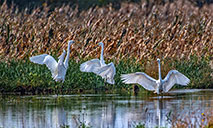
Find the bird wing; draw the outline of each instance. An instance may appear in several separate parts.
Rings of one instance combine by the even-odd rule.
[[[121,75],[121,79],[122,79],[124,83],[129,84],[137,83],[141,85],[146,89],[151,91],[155,90],[156,86],[157,86],[156,81],[155,79],[147,75],[146,73],[142,72],[135,72],[137,73],[125,74]]]
[[[37,64],[44,64],[44,60],[47,55],[48,57],[48,54],[43,54],[39,55],[30,57],[30,61]]]
[[[98,59],[93,59],[91,60],[90,60],[81,64],[80,67],[80,71],[83,72],[93,72],[97,69],[95,68],[100,68],[101,66],[100,60]]]
[[[116,73],[116,70],[114,65],[112,62],[106,65],[107,66],[103,66],[101,67],[96,69],[94,72],[96,74],[107,80],[108,83],[112,84],[116,83],[114,81],[114,77]]]
[[[169,72],[163,81],[163,84],[164,92],[168,92],[173,86],[175,84],[186,85],[190,82],[189,78],[188,78],[184,75],[176,70],[170,70]]]
[[[55,70],[57,66],[57,63],[55,59],[51,56],[46,54],[41,54],[43,55],[39,55],[31,57],[30,56],[30,61],[34,63],[41,64],[45,64],[51,72],[53,76]]]

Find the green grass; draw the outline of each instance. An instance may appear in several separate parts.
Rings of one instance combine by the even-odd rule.
[[[73,60],[69,60],[69,66],[64,83],[57,83],[51,78],[51,74],[45,65],[40,65],[29,62],[29,60],[17,61],[12,60],[8,62],[0,61],[0,92],[3,93],[11,92],[14,93],[27,93],[38,94],[43,93],[53,94],[57,93],[61,94],[82,93],[89,93],[100,92],[109,93],[125,91],[126,92],[132,92],[133,88],[133,85],[129,85],[123,84],[120,79],[120,75],[122,74],[136,72],[142,72],[147,71],[145,62],[137,63],[136,64],[134,59],[131,60],[123,60],[116,64],[115,63],[116,68],[115,85],[106,84],[101,78],[93,73],[84,73],[79,70],[80,64],[86,60],[81,60],[78,64]],[[213,82],[211,74],[212,70],[209,65],[209,61],[208,58],[199,60],[195,57],[191,57],[191,59],[186,61],[180,61],[176,60],[172,61],[168,59],[163,61],[162,68],[173,69],[177,70],[189,77],[191,81],[187,88],[213,88]],[[140,90],[145,90],[140,86],[139,86]],[[152,76],[152,73],[146,73]],[[174,86],[180,88],[183,86]],[[165,62],[168,64],[164,66]],[[162,74],[167,74],[166,70],[165,73]]]

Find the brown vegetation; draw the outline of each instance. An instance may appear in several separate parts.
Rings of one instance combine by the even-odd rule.
[[[74,39],[76,43],[72,46],[72,50],[71,56],[79,60],[79,58],[92,57],[97,57],[97,52],[101,51],[95,45],[100,41],[104,42],[105,46],[105,55],[106,59],[114,59],[118,60],[123,59],[134,58],[138,61],[145,59],[152,60],[157,57],[164,58],[183,58],[187,59],[190,55],[196,55],[200,57],[210,57],[213,53],[213,4],[205,5],[201,8],[196,7],[188,1],[180,0],[171,3],[167,3],[164,5],[147,5],[146,1],[139,4],[131,3],[122,3],[120,10],[115,10],[110,6],[92,8],[86,11],[79,12],[78,9],[73,9],[68,6],[56,7],[54,11],[49,11],[49,7],[44,5],[43,11],[39,8],[33,10],[29,15],[27,11],[19,12],[17,8],[12,7],[10,8],[4,3],[0,8],[0,56],[6,59],[20,59],[27,58],[30,56],[45,53],[49,53],[57,55],[61,54],[62,48],[66,48],[67,40]]]

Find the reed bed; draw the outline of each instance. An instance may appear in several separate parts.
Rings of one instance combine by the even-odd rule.
[[[71,57],[76,59],[77,61],[81,58],[97,57],[97,53],[100,51],[96,44],[101,41],[105,43],[105,59],[114,60],[118,61],[124,59],[135,58],[137,62],[144,60],[155,60],[157,57],[162,58],[188,59],[192,55],[197,55],[199,58],[212,56],[213,52],[213,5],[204,5],[201,9],[192,4],[188,1],[179,0],[171,3],[169,2],[163,5],[150,5],[145,2],[137,3],[122,3],[119,10],[114,10],[111,6],[90,8],[89,10],[79,12],[77,8],[73,9],[68,6],[57,7],[51,12],[45,3],[42,8],[35,8],[30,14],[27,10],[20,12],[14,6],[8,7],[5,2],[0,8],[0,54],[3,59],[28,59],[30,56],[45,53],[53,54],[58,56],[67,45],[67,40],[74,39],[76,43],[73,45],[72,50]]]

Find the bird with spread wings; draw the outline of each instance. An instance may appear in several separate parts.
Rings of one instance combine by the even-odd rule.
[[[100,76],[104,79],[105,79],[107,83],[112,84],[116,83],[115,82],[114,79],[115,73],[116,75],[116,70],[114,65],[113,62],[112,62],[108,64],[105,63],[103,56],[104,49],[104,45],[101,41],[99,44],[101,47],[101,53],[100,60],[98,59],[93,59],[85,62],[80,65],[80,71],[85,72],[92,72]]]
[[[64,82],[66,73],[68,66],[69,57],[70,53],[70,45],[74,43],[75,42],[71,40],[69,41],[68,42],[67,54],[66,59],[65,57],[66,53],[66,52],[64,49],[63,52],[58,58],[59,58],[58,63],[51,55],[45,54],[43,54],[35,56],[30,57],[30,61],[37,64],[41,64],[41,65],[45,64],[50,71],[51,71],[52,77],[56,82]],[[65,60],[64,62],[64,57],[65,59]]]
[[[138,72],[129,74],[125,74],[121,75],[121,79],[122,79],[124,83],[129,84],[135,84],[133,83],[139,84],[145,88],[146,89],[150,91],[156,91],[154,92],[158,94],[163,93],[165,93],[169,91],[175,84],[177,84],[185,86],[190,82],[189,78],[188,78],[184,75],[178,71],[176,70],[170,70],[166,77],[163,80],[161,77],[161,72],[160,59],[157,59],[159,67],[158,69],[159,71],[159,79],[157,80],[147,75],[146,73],[142,72]]]

